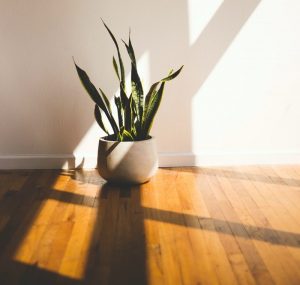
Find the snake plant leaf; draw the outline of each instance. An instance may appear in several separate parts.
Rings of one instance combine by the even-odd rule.
[[[129,41],[128,39],[129,45],[128,43],[129,47],[129,51],[130,50],[132,55],[131,56],[132,59],[135,65],[136,65],[136,61],[135,54],[131,41],[131,37],[130,36],[131,32],[129,30]]]
[[[138,110],[137,117],[141,127],[144,105],[144,100],[143,89],[141,81],[138,72],[136,62],[135,53],[132,44],[131,45],[130,34],[129,36],[129,45],[128,43],[127,45],[125,41],[122,42],[126,45],[125,46],[128,54],[131,60],[131,84],[133,99],[136,105],[136,109]]]
[[[142,126],[141,126],[139,121],[136,120],[134,124],[134,127],[133,127],[136,131],[136,137],[135,135],[136,140],[142,140],[143,138]]]
[[[124,128],[123,117],[123,110],[121,102],[121,98],[115,96],[114,99],[115,100],[115,104],[117,108],[119,123],[119,127],[120,131]]]
[[[130,36],[129,37],[129,44],[128,44],[123,40],[122,40],[125,46],[127,51],[132,63],[136,66],[136,62],[135,53],[133,47],[131,43]]]
[[[143,121],[144,121],[146,113],[147,113],[147,108],[148,110],[149,103],[153,97],[154,97],[156,93],[156,89],[159,84],[159,83],[169,81],[175,78],[179,75],[181,71],[184,66],[182,66],[174,73],[173,74],[173,69],[169,72],[168,76],[159,81],[154,83],[150,88],[145,98],[145,103],[143,115]]]
[[[124,130],[122,134],[123,138],[123,141],[134,141],[134,138],[130,132],[125,129]]]
[[[100,95],[97,90],[93,84],[90,80],[86,72],[77,65],[74,60],[74,62],[77,72],[82,84],[87,92],[90,96],[93,101],[104,111],[106,110],[105,105]]]
[[[125,108],[124,106],[128,103],[128,99],[125,91],[125,84],[120,78],[118,67],[118,66],[114,57],[113,58],[113,64],[115,71],[120,83],[120,95],[122,102],[123,108]]]
[[[126,109],[129,104],[129,100],[127,96],[123,87],[122,83],[120,83],[120,106],[122,117],[123,124],[125,124],[125,129],[127,124],[128,126],[128,118],[126,116]]]
[[[142,116],[143,116],[144,102],[143,88],[142,85],[136,66],[132,63],[131,66],[132,67],[131,74],[131,85],[132,97],[135,104],[135,108],[138,122],[141,128]]]
[[[95,104],[94,113],[95,118],[98,124],[103,131],[108,135],[109,135],[109,133],[103,122],[102,118],[101,111],[98,106],[99,105]]]
[[[132,123],[132,118],[133,120],[131,106],[132,95],[130,95],[129,99],[128,97],[126,103],[122,106],[124,106],[124,122],[125,128],[127,131],[131,131]]]
[[[144,103],[143,89],[142,84],[136,67],[132,62],[131,79],[131,84],[133,100],[134,100],[136,107],[138,120],[141,122],[143,113]]]
[[[107,97],[104,92],[101,88],[99,88],[100,92],[100,95],[104,103],[106,110],[108,110],[109,118],[108,118],[115,133],[118,132],[118,128],[115,120],[113,116],[110,103]]]
[[[131,130],[133,130],[134,129],[136,133],[135,125],[134,124],[136,120],[137,116],[136,107],[132,94],[130,96],[130,108],[131,124]]]
[[[99,88],[101,96],[105,104],[105,105],[108,110],[110,114],[111,115],[112,115],[111,106],[109,101],[103,90],[100,88]]]
[[[114,132],[115,133],[119,132],[118,131],[117,126],[113,118],[106,107],[105,103],[103,99],[93,84],[90,80],[86,72],[77,65],[74,60],[74,62],[77,72],[82,84],[93,101],[103,110],[111,125]]]
[[[179,75],[181,71],[184,66],[183,64],[177,71],[173,73],[173,70],[170,71],[169,75],[161,80],[162,82],[169,81],[175,78]]]
[[[111,37],[114,43],[117,50],[118,55],[119,63],[120,68],[121,76],[119,74],[118,67],[115,59],[113,56],[113,62],[114,68],[116,72],[120,82],[120,91],[121,103],[120,109],[122,109],[122,111],[120,111],[121,115],[124,113],[124,109],[126,104],[128,104],[128,99],[126,95],[125,88],[125,72],[123,63],[120,51],[119,46],[116,39],[111,31],[102,19],[101,19],[104,25]],[[123,118],[119,116],[119,124],[122,120],[122,127],[123,125]]]
[[[114,55],[113,58],[113,66],[116,74],[120,82],[120,77],[117,63],[116,62]]]
[[[134,101],[133,96],[132,97],[131,107],[132,111],[133,117],[134,118],[132,123],[136,123],[138,121],[137,116],[137,112],[136,105]]]
[[[165,83],[166,82],[162,82],[158,91],[154,94],[149,103],[149,104],[145,117],[142,128],[142,133],[145,138],[148,136],[152,126],[154,118],[160,105],[163,94]]]
[[[103,20],[101,17],[101,19],[106,29],[110,35],[114,43],[117,50],[119,62],[121,75],[121,81],[123,85],[124,89],[125,87],[125,72],[123,63],[121,55],[117,41],[114,36],[113,34],[106,24]]]
[[[131,133],[124,128],[125,127],[121,127],[117,137],[119,141],[134,141],[134,138]]]
[[[117,141],[122,142],[123,141],[123,137],[121,132],[122,131],[118,132],[117,137]]]
[[[154,119],[160,105],[162,99],[165,83],[177,77],[182,70],[183,66],[173,73],[173,69],[169,72],[168,76],[153,84],[150,88],[146,96],[144,98],[144,92],[141,80],[138,71],[135,53],[131,42],[130,31],[129,36],[128,43],[124,42],[128,54],[131,62],[131,93],[129,98],[126,93],[125,80],[125,70],[118,43],[114,35],[102,19],[101,19],[112,40],[117,50],[117,59],[113,56],[112,61],[114,70],[118,78],[120,86],[120,95],[114,97],[114,103],[117,109],[118,119],[113,116],[111,105],[107,97],[100,87],[98,91],[89,78],[86,72],[79,67],[74,61],[78,75],[84,87],[91,98],[95,103],[94,114],[97,122],[102,130],[107,134],[110,134],[104,123],[102,117],[104,112],[114,132],[109,136],[118,141],[133,141],[146,139],[149,135]]]
[[[145,102],[143,116],[143,120],[144,122],[145,115],[147,111],[150,100],[150,99],[156,91],[157,86],[159,85],[160,81],[157,82],[153,84],[152,85],[149,90],[145,98]]]
[[[123,109],[125,109],[125,107],[129,102],[129,100],[127,96],[123,86],[122,87],[122,83],[120,83],[120,95]]]
[[[131,130],[131,133],[135,139],[137,136],[137,132],[135,127],[133,126]]]

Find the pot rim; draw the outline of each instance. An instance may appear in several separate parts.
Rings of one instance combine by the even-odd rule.
[[[153,136],[148,136],[150,137],[144,140],[132,141],[122,141],[122,142],[115,140],[110,140],[105,138],[108,136],[103,136],[105,137],[100,137],[99,141],[105,142],[120,143],[142,143],[147,141],[151,141],[155,140],[155,137]]]

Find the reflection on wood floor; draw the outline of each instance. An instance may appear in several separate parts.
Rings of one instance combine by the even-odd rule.
[[[164,168],[148,183],[138,186],[120,186],[106,184],[94,170],[26,170],[0,171],[0,285],[26,284],[30,285],[83,284],[142,284],[158,285],[163,284],[300,284],[300,166],[278,166],[250,167],[187,168]]]

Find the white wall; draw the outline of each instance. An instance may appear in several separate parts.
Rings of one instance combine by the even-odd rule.
[[[111,95],[118,90],[118,86],[111,64],[112,55],[116,54],[112,43],[101,23],[100,16],[104,19],[118,37],[127,39],[128,27],[132,28],[132,39],[139,61],[140,72],[146,85],[163,77],[170,69],[186,64],[181,76],[168,84],[162,105],[153,128],[153,133],[157,138],[162,165],[174,165],[246,163],[300,163],[300,157],[300,79],[300,55],[299,18],[300,4],[299,0],[197,0],[173,1],[169,0],[87,1],[5,0],[0,2],[0,153],[0,168],[47,167],[59,167],[68,162],[74,164],[73,156],[78,164],[85,156],[85,166],[91,166],[95,160],[98,138],[101,134],[93,118],[93,105],[80,84],[72,62],[73,55],[78,64],[88,72],[94,83]]]

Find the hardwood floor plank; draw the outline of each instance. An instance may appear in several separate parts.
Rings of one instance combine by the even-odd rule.
[[[180,168],[164,168],[148,183],[138,186],[110,185],[100,178],[96,170],[21,170],[0,171],[0,285],[37,284],[50,285],[137,284],[141,285],[180,284],[194,285],[229,284],[300,284],[300,166],[246,166],[242,167]]]
[[[286,282],[293,284],[295,277],[294,277],[298,270],[295,268],[291,270],[294,264],[293,261],[290,265],[290,261],[292,257],[286,249],[281,246],[274,246],[273,243],[281,245],[283,242],[276,230],[273,230],[272,226],[268,219],[270,218],[267,210],[258,208],[255,202],[255,197],[251,198],[247,193],[238,179],[230,179],[229,176],[228,181],[232,186],[232,190],[236,192],[235,195],[227,196],[231,202],[237,205],[235,208],[238,216],[241,216],[240,209],[245,209],[250,217],[247,220],[252,230],[248,230],[249,234],[254,241],[259,252],[272,275],[274,280],[283,284]],[[277,256],[281,256],[280,262],[274,262]],[[226,183],[223,178],[222,183],[223,187]],[[226,187],[227,191],[230,187]],[[243,195],[239,195],[242,191]],[[263,242],[259,241],[263,238]]]
[[[239,245],[248,264],[248,266],[257,283],[260,284],[274,284],[273,280],[255,244],[251,239],[249,233],[240,220],[234,209],[229,201],[224,194],[223,190],[226,186],[222,185],[225,181],[220,181],[220,176],[209,173],[214,170],[209,170],[207,180],[210,187],[211,192],[206,191],[206,200],[208,204],[211,204],[211,213],[218,212],[220,209],[224,217],[223,219],[226,220],[235,238]],[[208,173],[205,169],[203,173]]]
[[[217,183],[212,181],[208,182],[206,178],[205,186],[202,189],[203,197],[208,202],[208,206],[211,212],[211,219],[214,225],[215,229],[218,233],[219,238],[223,246],[236,278],[240,284],[255,284],[254,278],[250,271],[248,266],[247,261],[243,255],[239,244],[235,238],[233,238],[234,234],[230,226],[230,222],[226,221],[225,217],[222,211],[220,206],[219,208],[219,203],[213,195],[213,193],[211,190],[212,185],[209,183]],[[220,195],[216,195],[219,197],[220,201]]]

